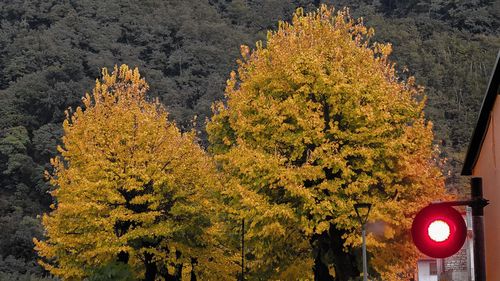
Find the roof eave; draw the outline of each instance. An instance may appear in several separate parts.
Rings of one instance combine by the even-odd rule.
[[[499,94],[500,72],[500,67],[499,63],[500,59],[500,52],[499,50],[496,60],[489,82],[476,125],[471,138],[462,169],[461,175],[465,176],[472,175],[473,169],[477,161],[487,130],[489,124],[491,109],[492,111],[496,98]]]

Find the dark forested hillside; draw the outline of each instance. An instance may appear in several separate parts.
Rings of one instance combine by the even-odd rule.
[[[3,0],[0,4],[0,230],[0,280],[16,280],[19,276],[38,275],[43,273],[35,262],[32,238],[42,236],[38,215],[48,210],[51,200],[47,192],[50,188],[44,178],[44,170],[49,169],[48,160],[57,153],[56,147],[61,137],[65,109],[79,105],[81,96],[90,89],[101,68],[123,63],[139,67],[151,86],[150,96],[160,98],[180,127],[186,130],[193,126],[193,118],[197,117],[195,126],[204,142],[204,120],[210,116],[212,102],[223,98],[225,82],[239,55],[239,46],[265,38],[266,31],[275,27],[278,21],[287,19],[299,5],[311,10],[323,1],[289,0],[141,0],[113,1],[91,0]],[[364,18],[368,26],[375,27],[377,41],[392,42],[394,51],[392,58],[403,76],[414,75],[418,83],[426,87],[428,98],[427,116],[435,125],[436,141],[441,147],[441,156],[448,159],[444,172],[449,172],[448,188],[460,189],[459,170],[496,53],[500,47],[500,0],[466,0],[340,0],[323,2],[339,7],[350,6],[353,15]]]
[[[447,187],[452,190],[460,190],[463,184],[459,174],[463,159],[476,118],[500,43],[500,1],[475,1],[455,0],[409,1],[393,0],[371,1],[342,1],[335,1],[338,6],[351,5],[353,14],[366,20],[367,24],[375,29],[375,40],[393,43],[393,51],[392,58],[403,76],[414,75],[418,84],[425,86],[428,99],[427,116],[434,123],[435,129],[436,144],[440,145],[441,157],[447,161],[444,170],[447,176]],[[403,72],[407,68],[409,72]]]

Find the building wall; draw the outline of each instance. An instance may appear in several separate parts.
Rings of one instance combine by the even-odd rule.
[[[418,263],[418,281],[438,281],[438,276],[436,275],[431,275],[430,272],[430,260],[419,260]]]
[[[485,207],[484,219],[485,229],[485,246],[486,262],[487,280],[500,280],[500,272],[499,268],[500,264],[500,169],[500,99],[497,98],[493,107],[486,135],[477,161],[472,174],[474,176],[483,178],[483,196],[490,201],[489,205]]]
[[[468,258],[467,252],[469,244],[468,245],[467,240],[460,251],[450,257],[444,259],[444,273],[452,278],[444,280],[463,281],[467,281],[471,280],[470,275],[469,277],[468,262],[467,260]]]

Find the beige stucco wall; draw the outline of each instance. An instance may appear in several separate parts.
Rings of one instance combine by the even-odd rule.
[[[478,160],[473,170],[473,176],[483,177],[483,196],[491,202],[485,209],[484,219],[485,225],[485,242],[486,260],[487,280],[500,280],[500,169],[500,98],[497,98],[494,105],[486,135],[480,152]]]

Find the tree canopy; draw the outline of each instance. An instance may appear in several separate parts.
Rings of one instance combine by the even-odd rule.
[[[94,269],[115,261],[130,265],[136,277],[154,281],[156,276],[161,276],[167,280],[180,280],[183,267],[189,266],[191,271],[198,271],[199,276],[219,276],[226,279],[231,270],[230,253],[216,244],[217,235],[221,230],[213,216],[217,206],[216,196],[220,191],[214,166],[190,133],[182,134],[174,124],[167,121],[167,113],[158,101],[148,102],[145,96],[148,86],[137,70],[131,70],[124,64],[110,74],[104,68],[102,81],[98,80],[92,94],[86,94],[83,100],[84,107],[78,107],[63,123],[64,133],[62,146],[58,149],[62,155],[51,160],[54,170],[50,181],[56,188],[51,192],[54,197],[53,211],[43,217],[43,224],[46,230],[47,239],[43,241],[35,240],[36,249],[42,258],[41,264],[53,274],[68,280],[79,280],[88,275]]]
[[[359,246],[359,224],[353,206],[356,202],[365,202],[374,204],[369,220],[385,222],[385,230],[380,239],[369,238],[373,266],[384,280],[395,280],[396,276],[411,272],[417,255],[408,233],[411,222],[411,216],[430,201],[445,197],[444,184],[433,142],[432,124],[424,119],[425,94],[412,77],[404,79],[397,76],[394,65],[388,58],[392,45],[370,42],[373,31],[351,17],[345,9],[334,14],[334,10],[322,5],[317,11],[305,14],[301,8],[295,14],[291,23],[281,22],[277,31],[269,32],[266,43],[258,42],[254,51],[242,45],[242,55],[237,72],[232,73],[226,88],[227,103],[219,103],[214,106],[214,116],[207,128],[211,150],[225,172],[240,186],[241,214],[249,223],[250,250],[255,257],[255,272],[259,271],[262,262],[271,267],[274,259],[293,259],[294,251],[286,258],[274,252],[282,245],[274,241],[294,241],[295,245],[292,249],[302,246],[312,252],[315,260],[314,271],[317,280],[347,280],[359,275],[353,247]],[[279,276],[281,268],[273,267],[273,274]]]

